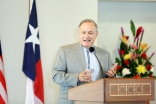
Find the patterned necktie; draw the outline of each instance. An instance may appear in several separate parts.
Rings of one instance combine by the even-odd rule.
[[[87,68],[90,69],[90,61],[89,50],[87,50],[87,52],[88,64]]]

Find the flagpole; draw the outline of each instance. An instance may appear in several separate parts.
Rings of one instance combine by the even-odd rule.
[[[30,0],[28,1],[29,5],[28,8],[29,6],[28,11],[29,15],[28,13],[28,19],[30,15]]]

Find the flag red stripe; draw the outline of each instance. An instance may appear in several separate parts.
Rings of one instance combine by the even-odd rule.
[[[7,94],[6,85],[6,84],[4,76],[2,72],[0,70],[0,81],[2,84],[2,85],[4,88]],[[0,104],[1,104],[1,103],[0,102]]]
[[[3,70],[2,68],[0,71],[0,82],[5,90],[6,91],[6,95],[7,93],[6,84],[4,76],[1,70]],[[5,102],[1,95],[0,96],[0,104],[5,104]],[[3,63],[3,59],[1,54],[0,59],[0,61],[1,59]]]
[[[0,96],[0,104],[5,104],[5,103],[1,95]]]
[[[2,85],[4,88],[7,94],[6,84],[4,76],[1,70],[0,71],[0,81],[2,84]],[[3,58],[1,54],[0,57],[0,61],[1,59],[3,63]],[[4,70],[3,68],[2,70]],[[1,103],[0,102],[0,104],[1,104]]]
[[[3,63],[3,58],[1,54],[0,57],[0,58],[2,61]]]
[[[0,58],[2,61],[3,63],[3,58],[1,54],[0,57]]]
[[[42,71],[41,60],[39,60],[36,64],[36,78],[34,82],[34,91],[36,96],[44,103],[44,97],[43,88],[44,90],[43,85],[43,78]]]

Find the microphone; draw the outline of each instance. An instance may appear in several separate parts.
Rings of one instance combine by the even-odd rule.
[[[94,52],[95,51],[94,47],[90,47],[89,50],[91,52],[93,52],[98,61],[101,68],[100,67],[102,74],[103,78],[104,76],[101,64],[98,58],[97,57]]]
[[[90,47],[89,50],[90,52],[94,52],[95,48],[94,50],[94,47]]]

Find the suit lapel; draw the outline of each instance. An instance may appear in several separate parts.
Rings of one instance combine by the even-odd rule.
[[[82,47],[78,42],[74,48],[75,52],[75,54],[80,65],[82,69],[81,71],[84,71],[86,68],[86,63],[84,53]]]

